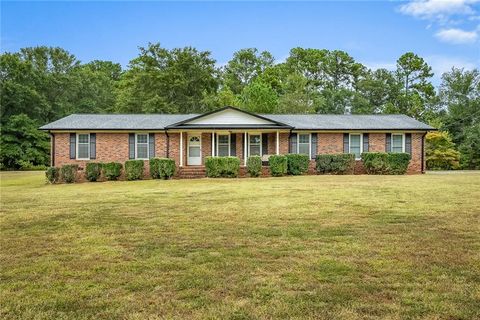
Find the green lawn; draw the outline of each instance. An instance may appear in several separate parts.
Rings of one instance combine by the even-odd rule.
[[[43,172],[1,172],[0,252],[0,319],[155,319],[159,318],[204,319],[308,318],[313,319],[480,319],[480,172],[407,176],[318,176],[248,179],[221,179],[88,183],[72,185],[45,185]]]

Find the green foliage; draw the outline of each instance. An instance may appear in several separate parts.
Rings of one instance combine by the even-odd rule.
[[[287,170],[288,174],[293,175],[301,175],[307,173],[308,171],[309,164],[310,160],[308,155],[302,154],[288,154],[286,155],[285,155],[287,159]]]
[[[457,169],[459,168],[460,154],[456,149],[455,151],[455,146],[451,139],[450,135],[444,131],[439,131],[435,132],[431,132],[426,135],[426,142],[425,146],[426,160],[427,169],[432,170],[446,170]]]
[[[10,116],[7,123],[1,127],[1,133],[0,140],[1,144],[0,153],[0,161],[5,168],[18,169],[26,169],[37,166],[48,165],[49,160],[48,153],[50,147],[48,134],[38,130],[38,123],[24,114]]]
[[[260,113],[272,113],[276,110],[278,103],[278,97],[275,91],[268,84],[264,83],[259,80],[254,81],[244,88],[239,98],[239,103],[241,107],[251,112]]]
[[[405,174],[408,168],[411,157],[408,153],[396,153],[374,152],[369,152],[367,153],[362,153],[362,158],[363,164],[368,174],[383,174],[398,175]]]
[[[353,174],[354,169],[355,165],[355,154],[322,154],[316,156],[316,171],[321,174]]]
[[[150,174],[153,179],[169,179],[174,176],[176,169],[175,161],[173,159],[165,158],[152,158],[149,162],[150,170]]]
[[[216,178],[220,177],[224,177],[231,178],[238,177],[240,169],[240,159],[236,157],[207,157],[205,161],[206,173],[207,177]]]
[[[288,171],[287,157],[283,155],[273,155],[269,157],[269,167],[271,175],[275,177],[280,176],[286,175]]]
[[[125,176],[126,180],[139,180],[143,178],[144,170],[144,161],[142,160],[129,160],[125,162]]]
[[[123,166],[121,163],[115,162],[111,162],[107,163],[103,163],[102,167],[103,173],[106,179],[112,181],[117,180],[120,176],[122,172]]]
[[[470,127],[465,130],[465,137],[463,142],[460,146],[461,156],[461,163],[463,168],[470,169],[480,169],[480,123]]]
[[[47,166],[42,164],[35,165],[28,161],[20,160],[17,162],[20,166],[19,170],[24,171],[43,171],[47,169]]]
[[[97,181],[100,178],[102,170],[102,163],[98,163],[90,162],[86,164],[85,171],[85,176],[88,181],[93,182]]]
[[[247,159],[247,170],[248,174],[252,177],[257,177],[261,175],[262,171],[262,158],[259,156],[249,156]]]
[[[78,170],[78,165],[74,164],[70,164],[72,165],[63,165],[60,170],[60,180],[66,183],[71,183],[75,182],[76,178],[76,174]]]
[[[60,169],[56,167],[48,167],[45,172],[46,178],[49,183],[53,184],[58,182],[59,181]]]

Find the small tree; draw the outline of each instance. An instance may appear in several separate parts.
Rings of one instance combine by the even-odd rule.
[[[464,142],[460,146],[462,167],[468,169],[480,169],[480,124],[477,124],[471,127],[470,127],[465,130],[465,138]]]
[[[426,162],[428,170],[445,170],[458,169],[459,167],[460,153],[455,149],[455,145],[452,140],[448,132],[442,131],[436,132],[431,132],[426,135]]]

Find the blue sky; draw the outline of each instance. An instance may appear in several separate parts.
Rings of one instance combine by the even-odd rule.
[[[381,67],[394,68],[396,59],[405,52],[412,51],[424,57],[437,74],[434,81],[437,85],[439,75],[453,66],[469,68],[480,67],[480,0],[418,0],[411,2],[349,1],[339,2],[76,2],[1,2],[1,51],[13,52],[23,47],[40,45],[59,46],[68,50],[84,63],[94,59],[111,60],[125,65],[138,54],[137,46],[144,46],[149,42],[159,42],[167,48],[190,46],[203,50],[209,50],[220,65],[228,61],[236,50],[249,47],[270,51],[281,62],[288,54],[290,49],[296,46],[345,50],[357,60],[373,68]]]

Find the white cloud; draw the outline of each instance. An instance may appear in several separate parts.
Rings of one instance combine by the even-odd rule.
[[[478,34],[476,30],[472,31],[466,31],[461,29],[455,28],[448,29],[442,29],[434,35],[440,40],[447,43],[458,44],[464,44],[473,43],[478,39]]]
[[[381,62],[365,62],[364,65],[368,68],[372,70],[382,69],[386,69],[387,70],[392,71],[396,69],[396,63],[394,62],[383,62],[379,61]]]
[[[480,61],[474,61],[463,59],[465,58],[440,55],[431,55],[424,58],[428,65],[431,66],[434,76],[431,82],[435,85],[439,85],[441,82],[441,77],[443,73],[451,71],[452,67],[459,68],[463,68],[467,70],[471,70],[476,68],[480,68]]]
[[[429,19],[444,20],[453,15],[471,15],[475,14],[475,10],[471,6],[480,0],[415,0],[400,6],[400,12],[422,19]]]

